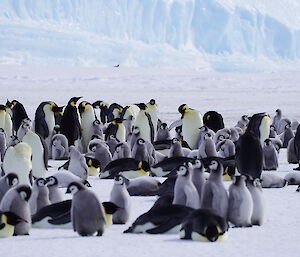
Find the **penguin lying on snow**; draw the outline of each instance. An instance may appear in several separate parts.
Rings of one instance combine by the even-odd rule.
[[[161,184],[159,181],[151,177],[144,176],[139,178],[129,179],[125,177],[124,178],[125,183],[126,185],[128,193],[129,191],[130,196],[152,196],[157,195],[159,188]]]
[[[28,222],[12,212],[3,212],[5,213],[0,213],[1,220],[0,227],[0,238],[5,238],[13,236],[14,232],[15,226],[21,222]]]

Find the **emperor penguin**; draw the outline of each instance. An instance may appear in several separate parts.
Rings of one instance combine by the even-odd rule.
[[[193,164],[192,177],[192,181],[198,193],[199,197],[199,205],[201,205],[201,200],[203,192],[204,184],[205,186],[205,181],[204,168],[202,163],[201,160],[197,159],[196,159]]]
[[[263,172],[261,176],[261,184],[262,188],[281,188],[286,186],[287,182],[285,179],[280,176],[275,174],[271,172]]]
[[[177,138],[173,138],[171,142],[171,145],[170,150],[168,156],[169,158],[174,157],[184,156],[184,155],[181,143],[180,142]]]
[[[36,178],[45,177],[46,173],[48,169],[48,151],[47,147],[43,138],[42,138],[37,134],[29,130],[23,138],[23,142],[26,143],[31,147],[32,151],[32,176]]]
[[[12,237],[14,233],[15,227],[18,224],[23,221],[23,222],[27,222],[26,221],[14,213],[12,212],[7,212],[1,213],[0,211],[0,238],[5,238]]]
[[[145,161],[149,162],[149,158],[147,148],[145,142],[145,140],[141,138],[139,138],[134,146],[132,150],[132,158],[133,158],[139,161]]]
[[[285,175],[284,179],[287,181],[288,185],[300,185],[300,173],[297,171],[293,172],[290,172],[286,175]]]
[[[155,130],[150,114],[148,113],[148,109],[147,105],[143,103],[138,103],[140,104],[136,104],[139,108],[140,109],[134,123],[134,127],[138,127],[140,132],[139,137],[147,141],[152,143],[154,140],[154,130]]]
[[[83,154],[81,154],[75,146],[71,146],[70,149],[70,162],[69,164],[68,171],[79,177],[84,180],[86,180],[88,177],[88,166],[87,166],[85,158]]]
[[[158,141],[171,140],[171,136],[169,131],[167,123],[161,123],[158,129],[156,136],[155,141]]]
[[[105,140],[107,140],[108,139],[110,135],[114,135],[119,142],[125,142],[126,140],[126,131],[125,127],[123,123],[123,119],[119,118],[116,118],[110,123],[106,130],[105,135]]]
[[[199,195],[197,190],[194,185],[192,181],[192,168],[193,170],[192,164],[189,162],[183,165],[179,166],[179,167],[177,171],[178,176],[177,177],[174,188],[174,197],[173,204],[185,205],[186,206],[196,209],[200,208],[200,204]]]
[[[30,196],[29,202],[31,214],[32,215],[39,211],[42,208],[50,204],[49,197],[49,190],[47,186],[46,185],[47,181],[43,178],[39,178],[35,180],[33,184],[31,198]]]
[[[277,130],[276,130],[278,135],[282,134],[285,130],[287,126],[290,127],[291,127],[292,121],[288,118],[282,118],[279,122]]]
[[[115,119],[118,118],[120,118],[123,110],[123,107],[117,103],[113,103],[109,105],[107,112],[107,122],[109,123]]]
[[[0,128],[0,160],[3,161],[3,159],[7,146],[7,141],[6,134],[3,128]]]
[[[24,119],[28,118],[28,116],[24,107],[21,103],[16,100],[14,100],[11,102],[7,101],[6,106],[10,108],[12,112],[12,117],[13,131],[16,133],[18,130],[21,124]]]
[[[23,142],[21,142],[14,146],[9,147],[5,153],[2,165],[3,170],[5,174],[14,173],[16,173],[18,177],[20,185],[21,184],[31,185],[32,162],[31,160],[32,156],[32,152],[31,148],[27,143]]]
[[[7,191],[7,192],[2,199],[1,203],[0,204],[0,212],[12,212],[19,216],[23,221],[22,221],[16,225],[14,231],[14,235],[29,235],[29,231],[31,227],[31,216],[29,204],[28,202],[31,195],[31,190],[30,186],[26,185],[19,185],[15,187]]]
[[[216,132],[214,136],[213,137],[214,141],[216,145],[220,142],[227,139],[231,139],[231,130],[227,128],[223,128],[225,129],[222,129]]]
[[[155,99],[151,99],[149,102],[149,103],[146,104],[148,109],[148,112],[151,117],[151,118],[153,125],[154,131],[154,135],[153,142],[156,137],[158,126],[158,113],[159,113],[157,105]]]
[[[199,148],[199,147],[204,140],[204,136],[208,133],[210,134],[213,139],[215,135],[215,132],[207,127],[205,126],[203,126],[199,128],[199,133],[197,141],[198,142],[197,145],[198,150]]]
[[[282,142],[282,148],[287,148],[289,142],[293,137],[294,139],[294,133],[292,129],[290,124],[286,124],[284,132],[280,135],[280,139]]]
[[[82,134],[81,130],[81,126],[79,118],[78,110],[76,104],[81,97],[74,97],[69,100],[68,104],[65,108],[61,122],[60,129],[62,134],[66,136],[68,140],[69,146],[74,145],[80,148],[80,142]]]
[[[204,125],[211,129],[215,132],[216,132],[219,130],[224,128],[224,123],[222,115],[215,111],[208,111],[210,112],[206,112],[203,117],[203,121]]]
[[[184,221],[181,228],[180,233],[180,239],[197,241],[208,242],[221,242],[227,240],[227,233],[229,229],[229,225],[226,218],[219,215],[215,210],[209,209],[199,209],[191,213]]]
[[[219,160],[215,159],[212,159],[208,167],[210,174],[204,186],[203,193],[201,199],[201,208],[207,209],[214,209],[218,215],[225,218],[227,217],[228,209],[228,196],[227,192],[223,183],[223,166]]]
[[[216,148],[218,151],[218,155],[223,158],[235,157],[235,147],[234,143],[230,140],[228,139],[224,139],[226,140],[223,140],[217,144]]]
[[[228,217],[228,221],[232,223],[235,227],[247,227],[251,226],[251,218],[253,211],[253,200],[251,194],[246,186],[246,176],[237,176],[233,177],[233,182],[229,188],[229,194]]]
[[[87,188],[83,184],[76,182],[72,182],[68,187],[67,192],[73,195],[72,201],[71,212],[71,218],[73,229],[76,232],[81,236],[91,236],[95,234],[98,236],[102,236],[104,232],[106,221],[104,210],[102,204],[95,193]]]
[[[27,119],[24,119],[21,123],[17,132],[17,137],[22,141],[24,136],[28,133],[27,132],[31,131],[31,125],[32,127],[31,121],[28,117]]]
[[[125,126],[126,136],[126,140],[128,140],[128,135],[132,133],[133,124],[135,120],[135,113],[133,107],[134,106],[128,106],[124,107],[120,118],[123,119],[123,125]]]
[[[293,138],[294,146],[294,150],[296,159],[299,165],[299,167],[294,169],[296,170],[300,170],[300,125],[298,125],[295,135],[294,140]]]
[[[130,215],[130,211],[131,205],[130,196],[127,190],[125,180],[123,176],[119,175],[117,175],[114,179],[114,183],[110,196],[110,201],[120,207],[120,209],[116,211],[113,215],[113,223],[116,224],[125,224],[129,219]]]
[[[89,157],[98,160],[100,163],[100,171],[104,170],[104,169],[112,160],[112,155],[107,144],[98,139],[99,140],[92,140],[89,145],[89,151],[86,155],[86,157]]]
[[[59,188],[59,183],[58,179],[54,176],[49,176],[51,177],[48,177],[46,181],[47,181],[46,186],[48,187],[49,195],[49,200],[51,204],[57,203],[63,201],[64,199],[64,197],[62,193]]]
[[[282,118],[282,113],[281,109],[277,109],[276,112],[275,116],[273,118],[272,124],[275,128],[277,132],[278,130],[279,123]]]
[[[270,125],[270,131],[269,138],[276,138],[277,136],[276,129],[274,125]]]
[[[263,148],[263,169],[266,170],[277,170],[278,166],[278,154],[275,147],[270,139],[266,139]]]
[[[242,129],[242,131],[245,131],[248,125],[249,121],[249,119],[247,115],[243,115],[240,120],[239,120],[235,126],[236,127],[238,127]]]
[[[204,139],[200,145],[198,150],[197,157],[199,159],[210,157],[217,157],[218,155],[216,150],[216,146],[214,142],[210,133],[206,133],[204,137]]]
[[[35,113],[34,126],[34,131],[45,140],[47,147],[49,155],[48,157],[50,157],[51,156],[50,145],[52,135],[55,124],[55,113],[58,112],[58,107],[54,102],[48,101],[46,102],[42,102],[38,107]]]
[[[189,108],[186,104],[182,104],[178,109],[179,113],[181,113],[182,116],[180,122],[176,122],[171,125],[169,129],[171,129],[176,126],[177,127],[182,124],[182,130],[183,140],[187,142],[188,146],[192,149],[197,149],[197,141],[199,132],[199,128],[203,126],[203,123],[201,114],[196,110]]]
[[[0,105],[0,128],[4,130],[5,131],[6,139],[7,140],[11,137],[13,132],[12,127],[12,122],[11,117],[8,110],[7,112],[7,110],[6,106],[2,105]]]
[[[92,104],[92,105],[94,109],[100,109],[100,120],[102,123],[103,124],[107,123],[107,115],[109,104],[104,102],[105,101],[97,101]]]
[[[51,145],[51,152],[52,152],[51,156],[53,160],[64,160],[68,159],[69,155],[69,151],[68,142],[67,138],[62,134],[57,134],[52,137],[50,145]]]
[[[7,191],[12,188],[18,185],[19,182],[18,177],[15,173],[10,173],[0,178],[0,202]]]
[[[258,178],[254,179],[254,180],[248,177],[246,181],[246,185],[248,189],[251,194],[253,202],[253,211],[251,217],[251,224],[253,225],[257,225],[259,226],[263,224],[265,219],[265,206],[262,187],[259,179]]]
[[[94,136],[96,136],[102,139],[104,139],[103,130],[103,125],[100,120],[96,119],[93,123],[92,128],[92,135],[91,139]]]
[[[124,143],[120,143],[116,145],[116,148],[113,156],[113,160],[115,160],[123,158],[130,158],[132,157],[131,152],[131,150],[129,144],[126,142],[122,142]]]
[[[130,196],[152,196],[157,195],[161,183],[157,180],[155,178],[143,176],[138,178],[132,179],[128,179],[124,177],[127,190],[128,191]]]
[[[260,177],[263,167],[263,151],[261,141],[267,139],[270,130],[268,126],[269,121],[269,117],[264,113],[252,116],[247,128],[246,132],[241,136],[237,142],[236,147],[236,154],[235,159],[237,168],[240,174],[244,175],[248,175],[255,179]]]
[[[287,148],[287,159],[288,163],[298,164],[298,160],[296,155],[295,144],[295,138],[292,138],[289,142]]]
[[[56,112],[54,112],[55,121],[55,125],[58,126],[62,125],[61,124],[61,121],[63,116],[64,108],[66,106],[58,106],[56,110]]]
[[[89,103],[85,101],[84,101],[79,104],[78,108],[80,115],[81,119],[82,145],[83,153],[86,153],[88,149],[87,149],[89,141],[90,141],[92,136],[94,135],[93,126],[94,122],[96,119],[95,111],[94,110],[93,106]]]
[[[108,139],[106,140],[106,144],[107,144],[112,155],[114,154],[116,147],[119,143],[118,139],[114,136],[116,135],[110,135]]]

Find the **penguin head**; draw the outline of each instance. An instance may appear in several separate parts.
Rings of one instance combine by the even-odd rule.
[[[19,182],[18,175],[14,173],[10,173],[6,175],[6,181],[7,185],[11,187],[14,186],[18,185]]]
[[[212,139],[212,137],[211,133],[205,133],[204,138],[205,140],[210,139]]]
[[[274,125],[271,125],[270,128],[271,131],[276,131],[276,129]]]
[[[93,125],[96,126],[102,125],[101,124],[101,120],[100,122],[97,118],[94,122],[93,120]]]
[[[205,126],[203,126],[199,128],[200,132],[204,132],[208,131],[208,127],[204,125]]]
[[[217,227],[218,226],[212,225],[211,225],[207,227],[205,231],[205,235],[207,239],[211,242],[214,242],[218,240],[219,235],[219,231]]]
[[[273,144],[272,141],[273,140],[270,140],[269,138],[264,141],[264,142],[266,146],[271,146]]]
[[[171,142],[172,142],[173,145],[181,142],[179,140],[178,138],[173,138]]]
[[[168,129],[167,123],[161,123],[160,125],[160,129],[164,130]]]
[[[79,99],[83,98],[81,97],[73,97],[69,100],[68,105],[70,105],[74,107],[76,107],[76,105]]]
[[[156,103],[155,99],[151,99],[149,102],[150,105],[155,106],[156,104]]]
[[[188,169],[185,165],[181,165],[178,167],[177,174],[180,176],[184,176],[188,175]]]
[[[6,106],[5,106],[1,104],[0,105],[0,112],[5,112],[6,110]]]
[[[150,166],[148,162],[144,161],[140,161],[138,165],[138,168],[143,170],[147,172],[150,172]]]
[[[26,220],[20,217],[14,213],[12,212],[5,212],[3,213],[2,214],[2,221],[4,224],[8,224],[14,226],[15,226],[19,223],[23,221],[23,222],[27,222]]]
[[[20,196],[23,200],[28,201],[31,195],[31,191],[32,192],[30,187],[27,185],[21,185],[17,187],[16,190]]]
[[[219,160],[215,159],[214,159],[212,160],[211,160],[208,166],[209,170],[213,171],[217,171],[221,169],[220,168],[222,165]]]
[[[134,104],[140,108],[140,110],[147,110],[148,109],[146,104],[144,103],[140,103],[138,104]]]
[[[114,182],[115,184],[119,185],[123,185],[125,182],[125,180],[123,176],[121,175],[117,175],[116,177],[115,175]]]
[[[137,135],[141,132],[140,131],[139,127],[135,126],[134,125],[132,133],[136,135]]]
[[[179,106],[178,110],[179,114],[180,112],[183,116],[184,114],[188,109],[188,106],[185,104],[183,104]]]
[[[255,178],[253,181],[253,185],[256,187],[261,188],[261,180],[259,178]]]
[[[109,105],[109,104],[103,101],[95,101],[92,105],[92,107],[96,109],[100,109],[102,107],[103,108],[104,107],[108,107]]]
[[[124,119],[121,118],[117,118],[112,121],[112,122],[114,125],[118,125],[123,123]]]
[[[266,113],[257,113],[252,116],[248,124],[248,126],[246,130],[247,133],[251,133],[260,138],[260,130],[259,132],[260,127],[263,123],[268,124],[269,124],[271,120],[269,115]]]
[[[47,183],[46,182],[47,187],[52,187],[50,186],[58,185],[58,181],[56,177],[52,176],[51,176],[46,179]]]
[[[47,181],[43,178],[38,178],[38,180],[37,178],[35,182],[38,187],[42,187],[46,186]]]
[[[281,115],[282,113],[281,109],[276,109],[275,113],[276,111],[276,114]]]
[[[193,168],[195,168],[199,169],[203,168],[203,165],[200,159],[195,159],[194,161]]]
[[[32,154],[32,150],[30,146],[27,143],[23,142],[19,142],[21,143],[17,143],[14,147],[14,151],[15,149],[16,154],[20,155],[26,158],[26,159],[30,159]]]
[[[140,137],[137,141],[137,144],[140,145],[144,145],[145,144],[145,140],[141,138]]]
[[[7,108],[12,109],[13,105],[12,102],[10,102],[7,98],[6,106]]]
[[[249,122],[249,120],[248,115],[244,115],[240,118],[244,121],[247,122]]]
[[[121,209],[121,208],[112,202],[102,202],[102,204],[104,208],[106,214],[110,214],[111,215],[115,213],[116,211]]]
[[[66,193],[72,193],[70,194],[74,195],[81,190],[85,189],[85,186],[81,183],[75,182],[71,182],[73,183],[70,183],[67,189]]]
[[[83,182],[83,185],[86,187],[92,187],[90,183],[86,180]]]
[[[0,133],[1,135],[5,135],[6,134],[4,129],[2,128],[0,128]]]
[[[292,128],[291,127],[291,124],[289,123],[288,122],[285,126],[285,130],[288,129]]]
[[[82,101],[78,106],[78,110],[81,115],[85,110],[85,109],[87,102],[86,101]]]

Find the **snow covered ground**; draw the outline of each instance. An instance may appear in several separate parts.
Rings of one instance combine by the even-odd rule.
[[[33,118],[34,112],[40,102],[46,100],[52,100],[61,105],[65,104],[71,96],[83,96],[87,101],[102,100],[124,104],[129,104],[146,101],[153,97],[157,100],[160,110],[160,118],[168,123],[180,117],[177,109],[180,104],[187,103],[190,107],[200,110],[203,114],[209,110],[217,110],[224,116],[225,126],[233,126],[241,115],[264,111],[274,114],[275,109],[282,108],[284,116],[300,120],[299,104],[300,90],[299,84],[300,78],[300,73],[223,73],[182,70],[169,70],[110,68],[105,69],[32,67],[16,66],[0,66],[0,103],[5,103],[7,98],[11,100],[16,99],[23,103],[29,114]],[[191,256],[268,256],[273,257],[292,256],[299,257],[299,251],[300,222],[299,215],[300,205],[299,200],[300,194],[295,192],[297,186],[289,186],[282,189],[264,189],[264,196],[266,201],[267,215],[266,223],[260,227],[230,229],[228,240],[221,243],[210,243],[190,242],[179,240],[178,235],[134,235],[122,233],[138,216],[150,208],[156,197],[132,197],[132,215],[129,223],[125,225],[114,225],[105,231],[102,238],[95,237],[83,238],[70,230],[31,229],[31,236],[1,239],[1,256],[17,257],[50,256],[125,256],[170,256],[174,257]],[[108,200],[113,181],[89,178],[93,187],[102,201]],[[279,169],[276,173],[284,177],[295,166],[287,164],[286,157],[286,151],[282,150],[280,154]],[[54,167],[58,166],[58,162],[50,162]]]

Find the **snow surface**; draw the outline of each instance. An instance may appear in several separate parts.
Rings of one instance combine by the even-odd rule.
[[[217,110],[223,114],[226,126],[233,126],[242,114],[267,111],[272,115],[277,108],[282,108],[284,116],[300,120],[299,105],[300,88],[298,84],[300,80],[299,73],[246,73],[202,73],[194,71],[173,70],[127,69],[44,68],[12,66],[0,66],[0,102],[5,104],[7,96],[10,100],[16,99],[23,103],[31,117],[40,102],[44,100],[54,100],[60,105],[65,104],[71,96],[80,95],[87,101],[102,100],[110,102],[116,101],[123,104],[147,101],[153,97],[157,99],[160,111],[160,118],[164,121],[170,122],[181,116],[177,111],[178,106],[184,102],[203,113],[208,110]],[[260,227],[230,229],[228,240],[220,243],[205,243],[180,240],[178,235],[135,235],[122,233],[139,215],[148,210],[155,201],[155,197],[132,197],[132,215],[128,224],[124,225],[114,225],[105,231],[102,238],[95,237],[83,238],[70,230],[32,229],[30,236],[1,239],[1,256],[17,257],[50,256],[61,256],[65,257],[78,256],[103,256],[107,257],[124,256],[170,256],[174,257],[191,256],[218,256],[227,257],[238,256],[299,257],[299,245],[300,227],[299,212],[300,208],[299,193],[295,193],[297,186],[289,186],[282,189],[264,189],[264,196],[266,201],[267,217],[266,223]],[[102,201],[108,200],[113,181],[90,178],[93,189]],[[285,150],[280,150],[279,169],[276,173],[283,177],[295,166],[287,164]],[[56,168],[61,162],[53,162],[49,163]]]
[[[0,63],[5,64],[11,63],[36,65],[73,66],[101,66],[110,67],[117,64],[129,67],[179,67],[205,70],[228,71],[299,70],[300,64],[300,49],[299,45],[300,33],[300,2],[293,0],[152,0],[80,0],[76,1],[66,0],[45,0],[41,1],[21,0],[0,0]]]

